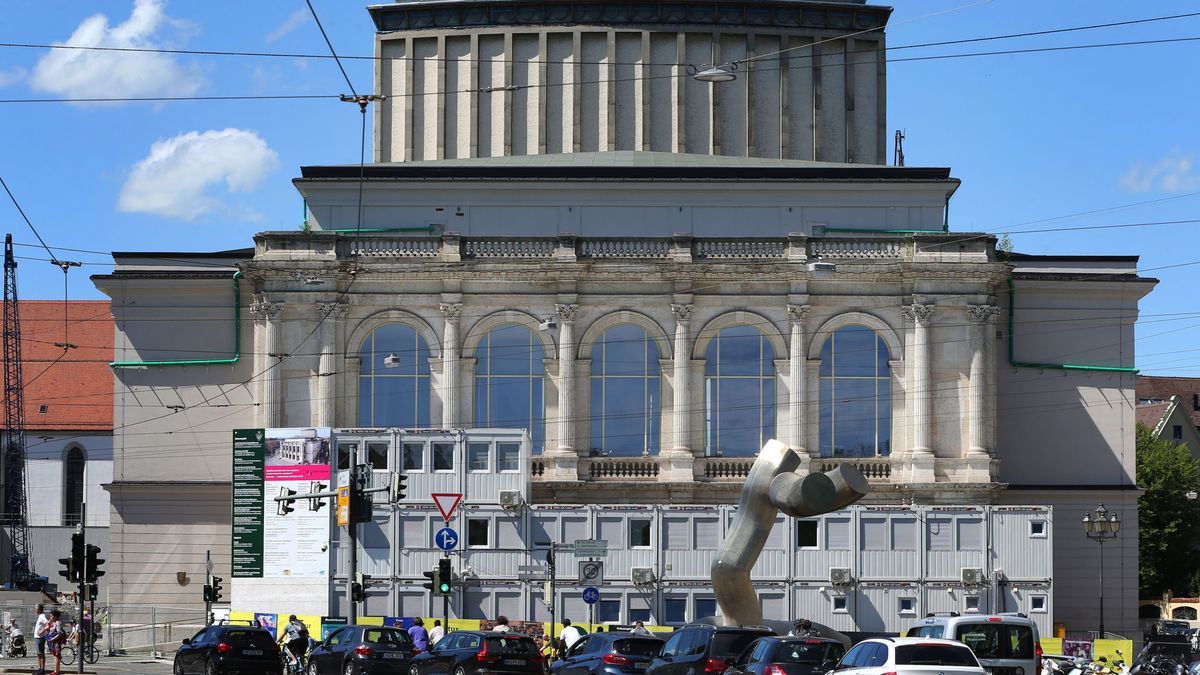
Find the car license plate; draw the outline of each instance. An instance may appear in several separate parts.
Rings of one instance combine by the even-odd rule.
[[[403,658],[404,654],[400,652],[388,652],[383,654],[383,659],[395,660],[399,660]]]
[[[503,659],[502,662],[504,665],[517,666],[522,666],[526,665],[526,659]]]
[[[249,656],[261,656],[264,652],[260,649],[245,649],[242,653]]]
[[[633,665],[636,670],[646,670],[648,662],[638,662]]]

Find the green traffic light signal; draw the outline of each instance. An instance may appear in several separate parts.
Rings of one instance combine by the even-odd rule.
[[[439,593],[443,594],[447,594],[450,592],[451,588],[450,584],[446,581],[441,581],[438,588]]]

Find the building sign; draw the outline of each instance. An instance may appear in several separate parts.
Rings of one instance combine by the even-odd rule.
[[[261,577],[263,573],[264,523],[264,493],[265,429],[238,429],[233,431],[232,506],[232,577]]]

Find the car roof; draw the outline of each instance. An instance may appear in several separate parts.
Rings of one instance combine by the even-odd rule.
[[[678,630],[694,629],[703,630],[710,630],[714,632],[738,632],[757,633],[767,635],[776,635],[775,631],[768,627],[764,626],[716,626],[709,624],[688,624]]]
[[[939,638],[907,637],[889,637],[887,638],[873,638],[862,642],[873,642],[890,643],[896,646],[901,646],[917,644],[935,644],[951,646],[966,646],[959,641]]]
[[[815,635],[813,636],[764,636],[765,639],[771,639],[776,641],[789,643],[794,642],[801,642],[812,643],[816,642],[842,644],[840,640]]]
[[[916,625],[932,625],[954,623],[983,623],[987,622],[1000,623],[1017,623],[1025,625],[1037,625],[1034,621],[1028,617],[1013,613],[991,614],[973,614],[950,616],[927,616],[917,621]]]

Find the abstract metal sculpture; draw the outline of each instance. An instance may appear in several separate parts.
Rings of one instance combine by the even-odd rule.
[[[724,625],[760,625],[763,620],[760,602],[750,577],[750,572],[759,557],[779,511],[793,517],[808,517],[841,509],[859,500],[871,490],[860,470],[847,463],[828,473],[811,473],[804,475],[795,473],[801,462],[800,456],[778,440],[770,440],[764,445],[750,471],[728,536],[723,540],[711,568],[711,578]]]

